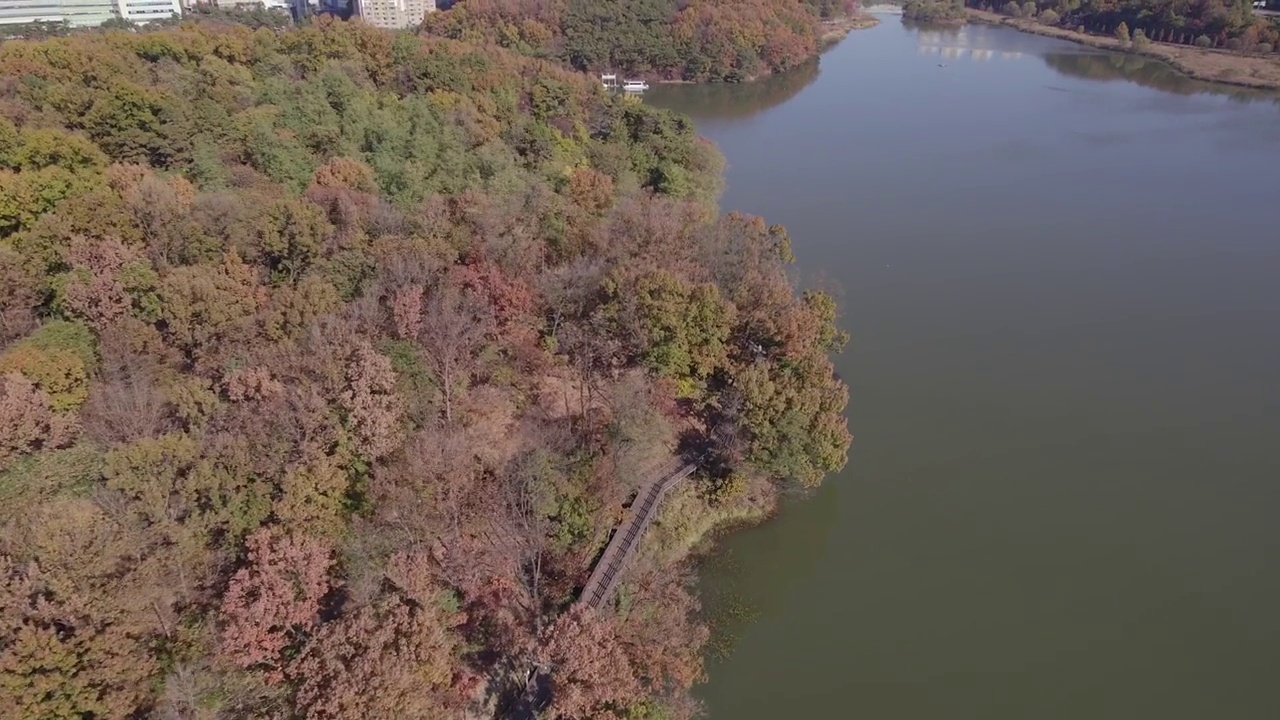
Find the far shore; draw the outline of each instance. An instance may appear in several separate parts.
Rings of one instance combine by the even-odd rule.
[[[1060,27],[1044,25],[1028,19],[1016,18],[969,8],[967,12],[969,20],[1006,26],[1024,32],[1066,40],[1093,47],[1119,52],[1125,52],[1153,58],[1163,61],[1189,77],[1201,80],[1259,89],[1280,90],[1280,59],[1172,44],[1152,42],[1141,47],[1131,43],[1124,45],[1115,37],[1087,34]]]

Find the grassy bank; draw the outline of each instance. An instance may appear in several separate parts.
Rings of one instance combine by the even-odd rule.
[[[733,501],[719,505],[709,504],[695,485],[686,485],[673,492],[665,501],[665,506],[652,527],[643,549],[655,570],[669,567],[710,550],[715,538],[723,532],[759,524],[769,519],[778,507],[778,490],[766,481],[760,479],[752,484],[751,489]]]
[[[1028,19],[1014,18],[974,9],[967,9],[969,20],[1007,26],[1025,32],[1062,39],[1106,50],[1131,53],[1161,60],[1188,76],[1196,79],[1253,88],[1280,90],[1280,60],[1187,46],[1161,43],[1151,43],[1140,46],[1133,43],[1123,44],[1115,37],[1093,35],[1055,26],[1044,25]]]

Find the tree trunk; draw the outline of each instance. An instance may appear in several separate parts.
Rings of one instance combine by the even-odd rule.
[[[452,426],[452,370],[447,364],[442,373],[442,378],[446,425]]]

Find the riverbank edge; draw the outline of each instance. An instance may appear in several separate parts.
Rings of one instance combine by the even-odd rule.
[[[1262,90],[1280,90],[1280,62],[1258,57],[1238,55],[1222,51],[1159,43],[1152,43],[1142,48],[1122,45],[1117,38],[1089,34],[966,7],[966,12],[970,21],[1008,27],[1022,32],[1060,39],[1095,48],[1147,57],[1166,63],[1184,75],[1197,80]],[[1266,69],[1274,74],[1270,77],[1258,77],[1243,73]]]
[[[818,38],[818,53],[822,52],[833,47],[854,31],[868,29],[874,27],[880,23],[880,19],[871,15],[863,13],[856,13],[846,17],[823,21],[819,23],[820,34]]]

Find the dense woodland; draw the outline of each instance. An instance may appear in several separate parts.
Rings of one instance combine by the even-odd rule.
[[[460,0],[447,11],[430,14],[422,29],[425,33],[454,39],[491,42],[527,55],[561,61],[581,71],[615,71],[631,75],[700,81],[739,81],[790,69],[817,55],[820,20],[842,16],[853,8],[846,0]]]
[[[1254,13],[1251,0],[1040,0],[1024,3],[981,3],[969,0],[974,7],[985,4],[1013,15],[1038,18],[1047,24],[1081,27],[1091,32],[1110,34],[1122,26],[1125,36],[1141,31],[1142,39],[1268,53],[1280,48],[1280,27],[1272,20]]]
[[[700,678],[703,629],[682,559],[712,523],[765,508],[780,481],[815,484],[846,460],[845,392],[827,357],[843,343],[828,295],[794,291],[787,234],[752,217],[716,215],[720,160],[685,118],[603,93],[588,77],[497,48],[325,21],[290,31],[206,23],[146,32],[106,31],[0,45],[0,661],[0,696],[7,718],[500,718],[541,690],[551,718],[685,718],[697,711],[686,691]],[[608,612],[567,611],[635,487],[677,447],[706,455],[704,469],[670,501]],[[727,3],[690,3],[691,12],[728,13]],[[546,686],[525,683],[536,666]]]
[[[903,6],[903,15],[906,20],[929,23],[963,23],[966,18],[964,0],[907,0]]]

